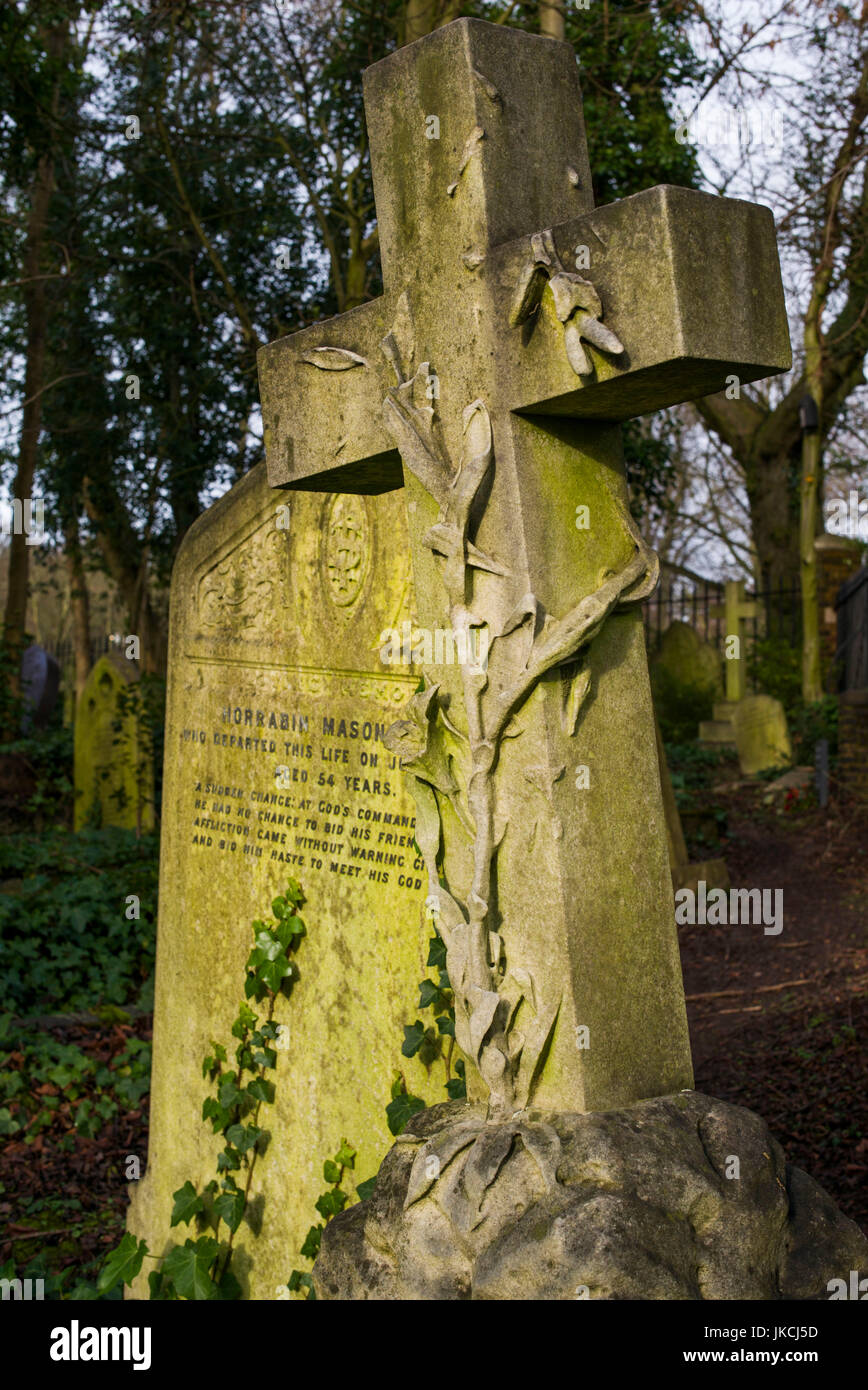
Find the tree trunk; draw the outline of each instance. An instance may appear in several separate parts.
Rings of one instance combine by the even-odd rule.
[[[53,159],[45,154],[39,161],[34,183],[23,258],[24,298],[26,325],[24,399],[17,468],[12,489],[13,500],[18,502],[23,518],[31,508],[41,422],[46,344],[46,290],[43,275],[43,252],[54,177]],[[4,641],[17,668],[24,637],[28,596],[29,556],[28,538],[22,525],[12,529],[8,571],[8,585],[4,618]],[[17,694],[17,670],[12,682]]]
[[[772,451],[753,450],[743,462],[746,488],[750,512],[752,538],[758,558],[763,587],[794,587],[799,581],[798,549],[794,542],[798,524],[798,480],[800,469],[799,435],[794,434],[792,438],[787,437],[779,449]]]
[[[64,526],[65,544],[65,557],[69,580],[70,606],[74,655],[74,688],[76,705],[80,698],[90,670],[90,625],[89,594],[82,560],[77,516],[73,518]]]
[[[563,41],[565,37],[565,19],[563,9],[568,0],[539,0],[539,15],[540,33],[545,36]]]
[[[17,468],[12,488],[13,502],[18,502],[24,521],[25,505],[31,510],[42,413],[42,396],[45,374],[47,313],[44,256],[54,180],[54,153],[50,148],[39,157],[34,178],[22,262],[23,296],[26,326],[24,396]],[[6,648],[12,658],[11,688],[14,696],[20,692],[18,669],[25,630],[28,595],[29,550],[23,524],[11,536],[3,637]],[[51,59],[58,60],[69,37],[65,21],[45,31],[46,52]],[[57,118],[60,99],[60,80],[58,76],[52,95],[52,117]]]
[[[403,36],[403,44],[405,45],[425,36],[444,25],[459,17],[462,9],[461,0],[406,0],[404,15]]]
[[[166,666],[167,636],[160,618],[151,604],[146,550],[130,526],[121,502],[114,494],[107,479],[102,479],[97,487],[86,477],[83,482],[83,494],[86,512],[95,529],[96,537],[108,571],[118,587],[126,609],[128,630],[125,636],[137,636],[140,647],[140,670],[146,674],[163,674]],[[96,495],[107,498],[104,506],[96,501]]]

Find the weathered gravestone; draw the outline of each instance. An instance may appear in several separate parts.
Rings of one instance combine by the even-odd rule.
[[[669,737],[677,742],[694,737],[704,722],[703,716],[710,713],[724,692],[720,655],[713,645],[703,640],[695,628],[686,622],[674,621],[669,624],[651,664],[650,673],[655,706]]]
[[[768,695],[753,695],[740,700],[733,713],[733,725],[741,771],[746,775],[752,775],[770,768],[789,765],[792,760],[792,751],[785,710],[780,701]]]
[[[628,514],[619,431],[613,421],[789,367],[790,355],[772,221],[765,208],[663,187],[593,212],[574,52],[568,45],[462,19],[367,70],[365,92],[385,287],[383,298],[263,349],[260,372],[270,482],[284,489],[382,491],[404,482],[420,620],[428,629],[485,634],[488,658],[425,668],[426,685],[386,737],[414,788],[419,840],[456,998],[456,1037],[467,1058],[471,1099],[414,1118],[381,1167],[375,1194],[328,1225],[314,1276],[319,1297],[572,1297],[578,1283],[600,1296],[723,1296],[777,1297],[788,1252],[783,1160],[759,1118],[684,1091],[692,1080],[642,624],[636,606],[655,587],[657,566]],[[747,1181],[728,1185],[722,1173],[728,1144],[743,1155]],[[687,1217],[702,1201],[718,1240],[706,1248]],[[838,1218],[847,1235],[835,1249],[842,1267],[855,1248],[855,1228]],[[429,116],[439,118],[440,141],[425,139]],[[739,1234],[754,1224],[750,1250]]]
[[[54,656],[36,643],[27,647],[22,655],[21,668],[21,688],[24,705],[21,728],[23,733],[28,733],[32,727],[40,728],[45,726],[56,704],[60,682],[60,668]]]
[[[379,659],[382,632],[410,620],[413,593],[402,499],[331,495],[281,498],[270,489],[260,464],[196,522],[183,541],[172,580],[151,1117],[147,1174],[133,1197],[128,1227],[158,1255],[167,1244],[173,1192],[190,1179],[200,1191],[214,1175],[219,1143],[201,1117],[203,1099],[211,1092],[200,1067],[213,1039],[226,1045],[242,994],[253,918],[270,916],[270,903],[291,875],[303,885],[308,933],[295,957],[300,976],[289,1001],[279,997],[274,1019],[284,1027],[278,1051],[275,1106],[268,1111],[269,1147],[257,1163],[251,1195],[263,1229],[239,1228],[233,1267],[248,1298],[280,1297],[310,1227],[320,1220],[314,1205],[324,1188],[323,1163],[345,1138],[357,1149],[356,1178],[370,1177],[391,1142],[385,1112],[395,1071],[401,1068],[411,1091],[432,1101],[444,1096],[442,1063],[427,1075],[419,1060],[401,1057],[402,1025],[412,1022],[427,958],[430,924],[423,922],[424,874],[413,845],[416,807],[380,738],[419,681],[410,667],[385,667]],[[135,1292],[147,1297],[143,1275]]]
[[[654,659],[654,666],[662,668],[682,686],[696,686],[716,696],[722,695],[723,689],[720,655],[711,643],[704,641],[696,629],[686,622],[674,621],[669,624],[662,638],[659,650]]]
[[[76,709],[74,732],[74,828],[78,831],[89,825],[149,831],[154,828],[153,764],[150,743],[137,711],[134,687],[139,678],[137,663],[112,651],[98,659],[89,675]]]

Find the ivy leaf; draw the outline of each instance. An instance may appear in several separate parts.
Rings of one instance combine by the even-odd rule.
[[[446,1084],[446,1089],[449,1096],[450,1100],[455,1100],[466,1099],[466,1082],[460,1078],[452,1078]]]
[[[293,973],[293,966],[287,959],[286,955],[281,951],[275,960],[263,964],[259,969],[259,977],[274,994],[278,992],[284,979]]]
[[[438,1030],[441,1035],[446,1035],[451,1037],[455,1037],[454,1022],[454,1016],[450,1014],[441,1015],[436,1019]]]
[[[373,1195],[376,1185],[377,1179],[377,1175],[376,1175],[356,1185],[356,1192],[360,1201],[365,1201],[370,1199]]]
[[[228,1143],[234,1147],[239,1153],[243,1154],[254,1147],[262,1132],[261,1128],[254,1125],[244,1125],[237,1123],[228,1127],[225,1132]]]
[[[119,1244],[108,1256],[100,1272],[98,1279],[98,1289],[101,1294],[107,1293],[119,1283],[130,1284],[140,1272],[144,1258],[148,1251],[147,1243],[143,1240],[137,1241],[132,1233],[126,1232]]]
[[[243,1040],[247,1032],[254,1028],[258,1020],[258,1015],[243,1002],[239,1008],[239,1012],[231,1031],[233,1036]],[[226,1061],[225,1050],[223,1060]]]
[[[415,1056],[421,1046],[426,1030],[425,1024],[417,1019],[412,1025],[404,1025],[404,1041],[401,1048],[402,1055],[408,1058]]]
[[[325,1160],[323,1167],[324,1177],[326,1182],[331,1183],[339,1183],[342,1175],[342,1169],[337,1163],[331,1160]]]
[[[182,1187],[172,1194],[174,1201],[170,1223],[172,1227],[182,1223],[189,1224],[197,1213],[202,1211],[204,1205],[202,1197],[198,1194],[192,1182],[188,1180]]]
[[[342,1139],[341,1145],[334,1157],[334,1162],[345,1168],[354,1168],[354,1163],[357,1151],[351,1147],[345,1139]]]
[[[223,1301],[232,1300],[240,1300],[243,1296],[241,1286],[237,1279],[230,1269],[226,1269],[223,1274],[217,1286],[218,1291],[217,1298]]]
[[[182,1247],[174,1247],[164,1261],[162,1271],[165,1276],[171,1279],[179,1295],[183,1298],[195,1301],[215,1300],[219,1292],[210,1274],[210,1268],[219,1250],[219,1243],[211,1237],[201,1237],[195,1241],[188,1239]]]
[[[435,935],[430,939],[427,965],[445,968],[446,964],[446,949],[444,941],[438,936]]]
[[[409,1094],[405,1091],[394,1098],[386,1108],[386,1112],[389,1130],[396,1137],[403,1132],[412,1115],[426,1108],[426,1102],[419,1097]]]
[[[241,1158],[237,1151],[227,1145],[217,1158],[217,1168],[218,1172],[231,1171],[239,1170],[241,1166]]]
[[[431,981],[426,979],[420,982],[419,986],[420,992],[418,1007],[423,1008],[429,1007],[438,997],[440,993],[439,987]]]
[[[263,931],[258,934],[256,938],[256,946],[261,955],[261,960],[273,961],[278,957],[282,950],[281,943],[271,931]]]
[[[273,1103],[275,1092],[275,1087],[274,1083],[261,1077],[256,1077],[246,1086],[246,1092],[253,1100],[269,1104]]]
[[[171,1301],[177,1299],[177,1294],[170,1280],[166,1280],[161,1270],[152,1270],[148,1275],[149,1301]]]
[[[294,916],[290,916],[283,919],[276,928],[274,934],[283,947],[287,948],[297,940],[306,934],[306,928],[301,918]]]
[[[225,1110],[229,1110],[236,1104],[241,1092],[234,1079],[227,1079],[221,1085],[218,1092],[219,1103]]]
[[[245,1197],[244,1192],[237,1189],[225,1192],[214,1201],[214,1211],[226,1224],[232,1232],[236,1231],[244,1215],[245,1205]]]
[[[308,1259],[315,1260],[320,1252],[322,1232],[325,1228],[321,1224],[310,1228],[303,1244],[300,1250],[301,1255]]]
[[[326,1222],[332,1217],[343,1210],[348,1200],[348,1195],[338,1187],[322,1194],[317,1200],[315,1207]]]
[[[272,911],[275,918],[280,920],[286,916],[288,911],[288,904],[286,898],[282,896],[278,896],[272,902]]]
[[[223,1109],[213,1097],[209,1097],[203,1102],[202,1113],[203,1120],[210,1119],[212,1123],[213,1132],[218,1133],[222,1131],[230,1120],[231,1116],[229,1112]]]
[[[302,906],[306,900],[303,890],[299,882],[293,878],[289,878],[284,894],[286,898],[297,906]]]

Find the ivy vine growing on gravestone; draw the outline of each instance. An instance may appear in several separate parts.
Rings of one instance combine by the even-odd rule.
[[[453,1076],[454,1030],[454,998],[446,968],[446,946],[437,933],[430,938],[427,965],[438,970],[437,982],[427,978],[419,982],[419,1009],[433,1012],[434,1024],[428,1024],[417,1018],[412,1024],[404,1025],[403,1056],[410,1058],[417,1055],[428,1070],[438,1059],[443,1061],[446,1075],[445,1088],[450,1100],[464,1099],[466,1095],[465,1067],[462,1059],[455,1060]],[[300,1251],[303,1257],[314,1262],[319,1254],[324,1226],[348,1204],[349,1196],[341,1187],[345,1168],[354,1168],[356,1152],[343,1140],[333,1159],[324,1161],[324,1178],[331,1186],[321,1194],[315,1205],[323,1219],[321,1223],[310,1228]],[[427,1107],[424,1099],[408,1091],[404,1075],[398,1070],[393,1081],[390,1100],[385,1109],[390,1133],[396,1137],[401,1134],[412,1116]],[[299,1293],[304,1288],[306,1300],[316,1300],[311,1272],[293,1269],[287,1286],[289,1291]],[[356,1185],[356,1194],[361,1202],[372,1195],[376,1182],[375,1175]]]
[[[194,1234],[159,1257],[151,1255],[145,1241],[128,1232],[107,1259],[100,1274],[97,1289],[105,1296],[121,1283],[132,1285],[146,1258],[158,1261],[148,1277],[151,1300],[222,1300],[242,1298],[242,1290],[231,1269],[235,1235],[245,1217],[256,1160],[266,1147],[267,1135],[259,1123],[261,1106],[274,1104],[275,1084],[268,1074],[275,1070],[277,1057],[274,1045],[280,1029],[272,1020],[278,995],[289,996],[298,974],[291,957],[307,930],[298,910],[306,900],[299,884],[290,878],[287,889],[272,902],[273,922],[253,921],[255,943],[246,963],[245,996],[231,1030],[237,1044],[231,1064],[225,1046],[212,1042],[212,1052],[203,1060],[203,1075],[211,1078],[215,1094],[203,1103],[203,1120],[210,1120],[214,1133],[223,1135],[224,1147],[217,1159],[217,1175],[199,1192],[189,1179],[175,1194],[170,1226],[186,1225]],[[246,1001],[267,1004],[264,1023]],[[228,1234],[221,1238],[221,1224]]]

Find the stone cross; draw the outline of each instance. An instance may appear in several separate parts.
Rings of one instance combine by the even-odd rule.
[[[488,1098],[492,1116],[528,1109],[604,1110],[693,1085],[642,622],[637,605],[656,583],[656,559],[641,541],[628,508],[618,421],[789,368],[789,343],[771,213],[754,205],[664,186],[594,211],[574,50],[567,44],[464,18],[391,55],[365,72],[365,98],[383,270],[383,297],[263,348],[259,362],[269,480],[278,488],[373,493],[405,486],[420,626],[466,639],[463,659],[425,668],[426,684],[386,739],[412,783],[417,805],[417,838],[428,868],[428,911],[444,938],[470,1098]]]
[[[725,643],[729,643],[732,638],[738,639],[735,653],[726,652],[726,701],[734,704],[745,698],[747,691],[747,675],[744,646],[745,636],[745,621],[757,617],[758,609],[756,602],[745,599],[745,581],[727,581],[724,590],[724,604],[714,606],[711,610],[712,616],[723,616],[725,623]]]

